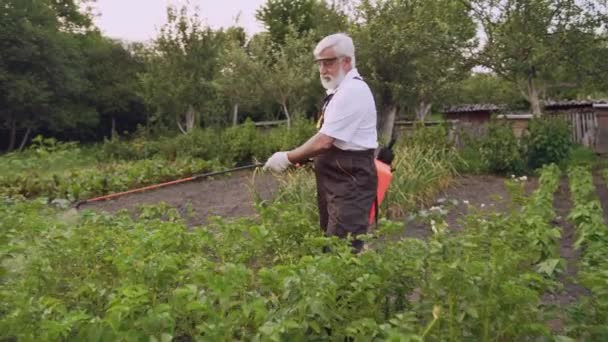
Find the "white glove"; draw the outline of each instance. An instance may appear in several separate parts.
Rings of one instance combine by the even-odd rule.
[[[287,152],[276,152],[268,159],[263,168],[264,171],[269,169],[275,172],[282,172],[286,170],[292,163],[288,159]]]

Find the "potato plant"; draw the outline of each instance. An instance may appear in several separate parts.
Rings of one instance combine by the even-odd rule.
[[[323,237],[312,214],[286,196],[272,203],[258,203],[258,218],[227,221],[219,218],[204,227],[189,228],[176,209],[163,205],[141,207],[137,218],[127,212],[111,215],[86,211],[74,216],[47,206],[44,200],[27,200],[5,197],[0,200],[0,251],[2,279],[0,286],[0,329],[2,337],[23,340],[157,340],[386,340],[434,341],[471,339],[481,341],[536,339],[550,335],[546,323],[548,317],[539,297],[555,283],[543,263],[555,257],[549,215],[558,172],[554,167],[542,171],[540,188],[530,197],[524,197],[524,210],[489,217],[473,212],[467,219],[467,229],[458,233],[449,232],[444,221],[432,225],[433,234],[428,240],[392,238],[403,229],[400,223],[382,220],[378,229],[366,237],[370,248],[358,255],[352,254],[347,241]]]

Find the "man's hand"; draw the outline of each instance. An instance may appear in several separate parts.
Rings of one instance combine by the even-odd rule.
[[[264,171],[269,169],[275,172],[282,172],[284,171],[293,164],[288,160],[287,152],[276,152],[268,159],[263,168]]]

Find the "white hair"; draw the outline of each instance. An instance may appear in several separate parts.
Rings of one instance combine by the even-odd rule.
[[[318,59],[322,51],[328,48],[333,48],[334,51],[337,57],[350,57],[352,66],[354,69],[355,65],[355,49],[353,41],[347,34],[341,33],[337,33],[325,37],[319,42],[314,50],[314,56]]]

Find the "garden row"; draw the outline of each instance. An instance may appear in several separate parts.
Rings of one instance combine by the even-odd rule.
[[[590,167],[578,166],[569,169],[568,173],[574,206],[569,217],[575,225],[577,237],[575,247],[581,249],[581,258],[579,264],[578,279],[581,284],[590,291],[590,295],[582,299],[581,304],[575,307],[571,316],[573,321],[575,334],[586,340],[605,340],[608,336],[608,227],[604,219],[602,206],[598,199]],[[608,170],[604,170],[604,175],[608,180]]]
[[[1,156],[0,179],[0,195],[11,196],[21,195],[30,198],[41,196],[51,199],[80,200],[91,197],[157,183],[230,167],[236,164],[252,164],[255,157],[262,161],[275,150],[291,148],[304,141],[311,133],[312,124],[305,122],[298,122],[289,132],[281,128],[265,132],[259,132],[251,121],[246,123],[220,132],[211,130],[197,130],[189,134],[171,138],[148,139],[144,137],[136,137],[128,141],[112,140],[98,146],[90,147],[80,147],[74,143],[61,143],[51,139],[36,138],[33,145],[24,153],[18,153]]]
[[[551,224],[553,195],[557,187],[560,171],[553,166],[542,169],[539,188],[529,197],[524,196],[524,183],[508,180],[513,195],[524,207],[502,215],[483,216],[474,212],[468,216],[464,232],[451,233],[439,217],[429,217],[434,234],[427,240],[390,238],[402,233],[402,224],[383,220],[378,230],[366,238],[372,248],[354,256],[346,241],[324,237],[318,229],[314,214],[292,199],[297,195],[285,187],[275,203],[258,203],[259,218],[230,221],[219,219],[205,227],[190,229],[176,210],[165,206],[143,207],[137,219],[126,213],[111,216],[87,211],[75,217],[58,212],[41,201],[25,201],[5,198],[0,203],[0,239],[3,280],[0,284],[0,329],[3,338],[16,337],[20,340],[153,340],[188,339],[213,340],[297,340],[306,339],[341,340],[352,337],[358,340],[385,339],[440,340],[518,340],[550,335],[545,323],[550,315],[542,309],[540,295],[555,286],[554,273],[558,232]],[[294,182],[310,180],[310,171],[304,169],[294,172]],[[331,253],[321,252],[329,245]]]

